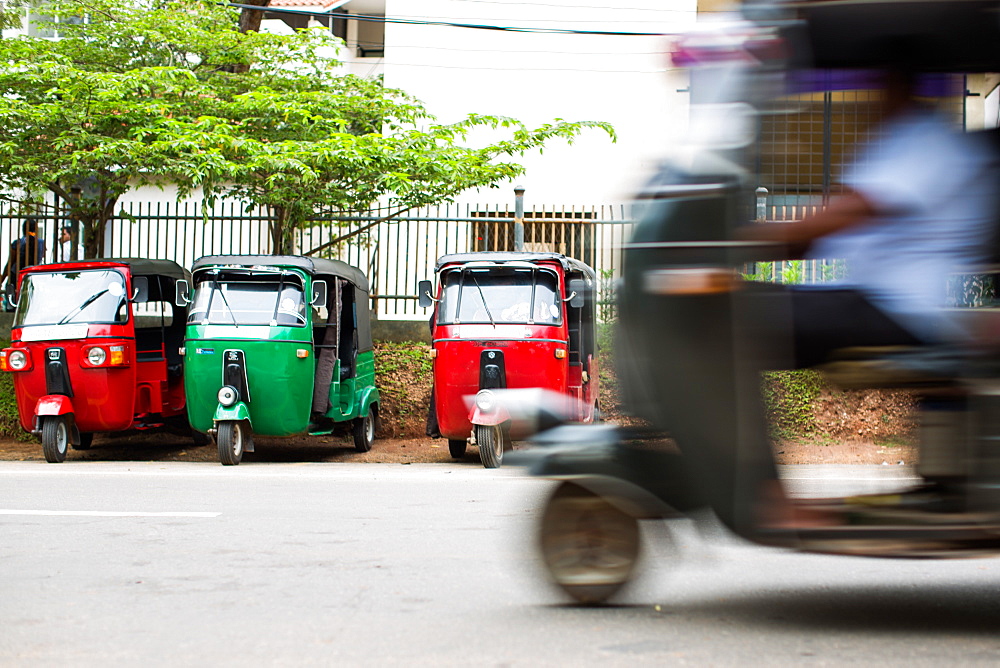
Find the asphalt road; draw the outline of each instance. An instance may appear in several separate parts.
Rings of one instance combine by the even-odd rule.
[[[1000,659],[1000,560],[901,561],[804,555],[737,542],[718,531],[697,532],[688,523],[676,527],[672,544],[662,523],[648,524],[643,573],[613,607],[573,608],[542,578],[532,531],[550,482],[526,478],[516,469],[487,470],[472,465],[280,464],[227,467],[201,463],[74,463],[0,462],[0,666],[404,665],[409,666],[728,665],[995,665]],[[872,475],[906,476],[901,468],[827,466],[788,469],[794,488],[811,495],[878,489]]]

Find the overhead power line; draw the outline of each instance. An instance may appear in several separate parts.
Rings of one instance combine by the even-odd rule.
[[[421,19],[412,19],[360,14],[341,15],[322,12],[233,3],[228,3],[228,6],[275,14],[284,14],[308,16],[327,19],[345,19],[372,22],[414,25],[428,25],[472,29],[525,33],[562,34],[644,37],[659,37],[665,34],[661,32],[643,32],[580,30],[559,28],[548,28],[517,26],[504,26],[466,23]]]
[[[617,11],[632,11],[662,13],[687,13],[691,11],[686,9],[666,8],[651,8],[629,7],[606,6],[596,5],[581,5],[577,8],[586,10],[599,9],[605,9]],[[499,0],[460,0],[462,4],[469,3],[502,5],[508,8],[511,4],[528,5],[526,6],[537,7],[542,6],[566,9],[566,5],[540,2],[516,2],[512,3]],[[702,10],[698,13],[728,13],[722,11],[712,10]]]

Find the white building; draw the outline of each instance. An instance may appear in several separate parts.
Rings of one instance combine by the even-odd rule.
[[[503,0],[272,0],[271,7],[327,14],[329,18],[271,14],[298,28],[311,20],[329,26],[347,42],[342,57],[348,70],[361,75],[383,75],[387,86],[401,89],[421,100],[440,122],[456,122],[470,113],[510,116],[534,127],[557,119],[611,122],[619,136],[615,144],[600,130],[586,131],[571,147],[561,140],[522,159],[529,171],[517,182],[527,188],[526,201],[594,206],[624,200],[687,125],[686,79],[668,76],[667,35],[691,26],[695,19],[697,0],[630,0],[624,8],[605,0],[547,0],[543,2]],[[509,191],[468,192],[463,202],[508,201]],[[472,141],[482,141],[499,135],[484,131]],[[277,20],[269,20],[266,29],[281,29]],[[363,18],[385,16],[385,24]],[[532,30],[536,32],[494,29],[499,27]]]

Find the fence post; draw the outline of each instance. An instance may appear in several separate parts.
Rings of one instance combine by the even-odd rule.
[[[756,213],[755,222],[761,224],[766,222],[766,215],[768,190],[762,186],[757,188],[755,192],[756,198]],[[755,262],[747,265],[755,276],[759,276],[763,274],[763,269],[768,263]],[[771,264],[772,271],[770,280],[774,280],[774,265]]]
[[[79,257],[78,247],[80,234],[80,222],[79,217],[75,211],[70,216],[71,237],[70,240],[70,255],[69,260],[76,261],[84,258]],[[79,210],[83,188],[79,185],[71,185],[70,192],[73,203],[73,207]],[[67,258],[59,258],[64,262]]]
[[[524,226],[523,222],[524,208],[523,197],[525,190],[523,186],[518,185],[514,187],[515,199],[514,230],[514,250],[520,252],[524,250]]]
[[[756,190],[756,222],[761,223],[766,222],[766,213],[768,190],[763,187],[758,187]]]

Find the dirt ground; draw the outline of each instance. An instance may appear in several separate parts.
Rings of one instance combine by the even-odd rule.
[[[456,464],[449,454],[447,440],[423,437],[430,393],[427,371],[413,360],[424,356],[424,346],[415,343],[409,348],[377,346],[377,358],[382,366],[379,380],[381,397],[380,429],[371,452],[356,453],[351,436],[328,436],[281,438],[256,438],[256,452],[244,454],[243,462],[355,462]],[[912,397],[903,393],[838,391],[825,387],[813,404],[814,432],[798,440],[782,440],[774,445],[779,464],[914,464],[915,450],[913,446]],[[219,462],[215,446],[197,446],[186,432],[150,432],[96,435],[91,449],[84,451],[71,450],[66,460],[119,461],[164,461]],[[600,404],[606,421],[634,426],[638,421],[621,412],[617,382],[612,368],[602,372]],[[44,461],[40,443],[0,437],[0,460]],[[470,447],[460,464],[481,466],[477,448]]]
[[[422,463],[481,465],[477,449],[470,447],[461,463],[451,459],[445,439],[403,438],[377,439],[371,451],[363,453],[356,452],[350,437],[320,436],[309,437],[257,439],[256,452],[244,454],[244,463],[260,462],[285,463],[295,462]],[[185,435],[162,433],[136,433],[112,436],[96,435],[91,449],[85,451],[71,450],[66,461],[145,461],[218,462],[215,446],[197,446]],[[911,445],[878,445],[870,440],[826,440],[820,441],[785,441],[775,444],[778,463],[785,464],[913,464],[915,453]],[[0,460],[15,461],[44,461],[40,443],[12,440],[0,440]]]

